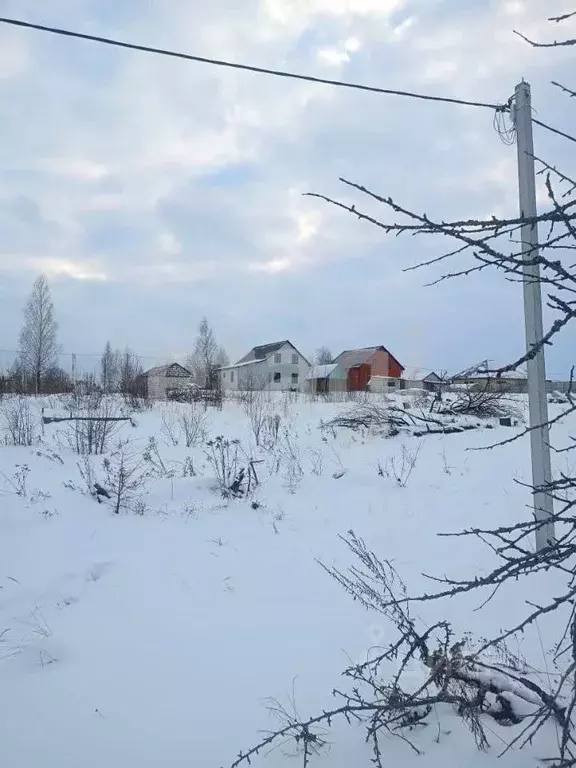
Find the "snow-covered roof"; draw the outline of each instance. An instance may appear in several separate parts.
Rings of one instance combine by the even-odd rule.
[[[523,380],[527,379],[527,371],[524,365],[514,370],[503,372],[499,378],[495,372],[507,364],[499,365],[493,361],[485,360],[476,365],[454,376],[452,380],[465,380],[476,379],[497,378],[517,380]]]
[[[475,372],[469,374],[465,377],[461,378],[474,379],[494,379],[498,378],[512,380],[523,380],[527,379],[527,371],[522,368],[510,371],[505,371],[499,377],[494,371],[498,370],[498,366],[494,365],[494,366],[491,365],[489,369],[479,369]]]
[[[518,380],[519,379],[527,379],[528,377],[526,369],[521,368],[515,370],[503,372],[501,375],[501,378]],[[492,374],[493,377],[496,374]]]
[[[339,366],[333,363],[329,364],[316,365],[311,368],[310,369],[305,378],[308,380],[327,378]]]
[[[265,362],[265,358],[260,359],[256,359],[238,363],[222,367],[218,370],[226,370],[239,368],[248,366],[260,363]]]
[[[428,371],[428,370],[421,367],[408,367],[403,370],[402,377],[409,380],[422,380]]]

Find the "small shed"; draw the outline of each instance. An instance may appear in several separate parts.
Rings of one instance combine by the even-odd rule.
[[[314,394],[327,394],[331,392],[340,392],[346,390],[346,374],[336,362],[330,364],[316,365],[311,367],[305,378],[305,391]]]
[[[429,391],[436,392],[440,390],[448,384],[448,382],[444,380],[433,371],[426,376],[422,379],[422,383],[424,390]]]
[[[155,367],[145,372],[141,378],[145,385],[145,390],[148,397],[157,400],[163,400],[167,399],[167,392],[171,390],[189,388],[193,383],[193,377],[191,372],[179,363],[173,363]]]

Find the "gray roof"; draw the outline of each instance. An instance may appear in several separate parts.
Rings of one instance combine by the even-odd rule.
[[[236,365],[254,361],[266,360],[270,355],[276,352],[285,345],[288,344],[308,362],[304,357],[289,340],[284,340],[277,342],[269,343],[253,347],[247,354],[238,361]]]
[[[192,376],[192,373],[185,367],[178,363],[170,363],[168,364],[154,367],[144,372],[143,376],[149,377],[152,376],[165,376],[171,368],[177,370],[179,375],[185,375]]]
[[[258,360],[265,360],[271,354],[275,352],[282,347],[286,343],[290,344],[290,342],[286,340],[282,341],[270,343],[253,347],[250,352],[237,362],[241,363]]]
[[[397,360],[384,346],[380,345],[381,346],[376,346],[344,351],[335,358],[334,362],[337,363],[346,371],[351,368],[359,366],[366,362],[378,351],[384,351],[400,365],[400,364]]]

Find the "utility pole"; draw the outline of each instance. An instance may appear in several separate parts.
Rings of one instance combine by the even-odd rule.
[[[530,85],[523,80],[515,89],[514,114],[517,142],[520,216],[530,220],[521,227],[522,252],[524,261],[523,272],[525,326],[527,353],[542,343],[543,331],[542,302],[539,265],[530,262],[538,256],[538,228],[534,220],[537,216],[531,97]],[[539,551],[555,541],[553,496],[545,490],[552,480],[550,452],[544,347],[540,346],[536,354],[527,361],[530,435],[531,443],[532,478],[535,518],[543,523],[536,531],[536,550]]]

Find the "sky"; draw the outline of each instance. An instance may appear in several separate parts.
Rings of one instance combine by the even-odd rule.
[[[490,110],[411,100],[276,78],[132,52],[0,25],[0,350],[0,366],[8,364],[17,345],[23,307],[36,275],[45,272],[52,288],[65,362],[73,352],[89,366],[109,338],[114,346],[134,348],[147,363],[181,358],[192,350],[199,322],[205,315],[233,361],[255,345],[288,338],[307,356],[324,344],[337,355],[342,349],[383,344],[409,369],[456,371],[486,358],[502,364],[521,355],[525,344],[521,287],[492,272],[428,286],[442,274],[439,267],[405,272],[410,265],[441,254],[445,243],[434,239],[395,237],[304,193],[314,192],[352,203],[388,221],[391,216],[339,182],[343,176],[413,209],[444,219],[517,214],[516,148],[505,145],[495,131]],[[0,15],[205,56],[378,86],[494,103],[505,102],[523,77],[531,83],[535,111],[548,123],[566,128],[574,123],[574,104],[551,85],[552,79],[574,85],[575,49],[534,50],[512,33],[515,28],[539,40],[576,35],[576,24],[552,25],[545,18],[575,8],[570,0],[256,0],[0,0]],[[535,129],[536,154],[574,174],[576,152],[565,140]],[[576,359],[576,334],[569,328],[546,356],[549,377],[565,378]]]

